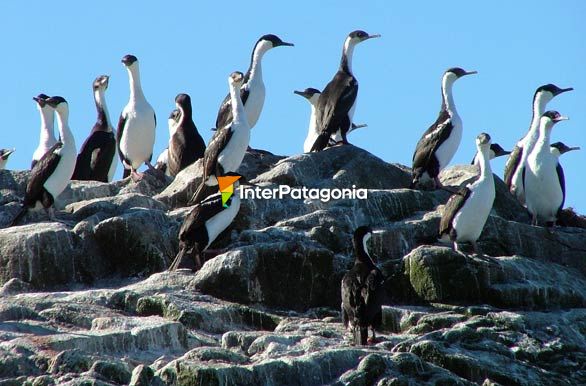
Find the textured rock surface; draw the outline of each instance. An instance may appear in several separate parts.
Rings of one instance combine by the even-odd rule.
[[[586,229],[558,228],[554,234],[528,224],[525,210],[509,195],[500,179],[496,179],[497,200],[478,244],[491,259],[460,255],[436,241],[439,221],[449,194],[444,191],[411,191],[409,169],[388,163],[351,145],[316,153],[283,157],[256,151],[247,154],[240,170],[248,184],[275,189],[280,183],[311,188],[368,188],[368,200],[244,200],[238,218],[212,245],[221,251],[195,275],[187,271],[163,272],[177,252],[177,231],[189,208],[182,207],[197,186],[200,164],[191,165],[171,183],[148,174],[138,185],[127,180],[111,183],[75,182],[58,198],[58,223],[49,222],[44,211],[28,213],[21,226],[0,229],[0,385],[291,385],[403,385],[426,384],[465,385],[570,385],[586,384]],[[352,346],[339,318],[339,281],[353,261],[351,233],[361,223],[383,230],[371,239],[371,250],[387,278],[383,325],[375,344],[365,347]],[[0,171],[0,226],[7,224],[16,212],[29,172]],[[473,180],[475,169],[467,165],[449,168],[440,175],[444,185],[460,186]]]

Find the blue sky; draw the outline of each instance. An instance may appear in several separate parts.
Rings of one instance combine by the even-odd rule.
[[[192,96],[195,122],[206,141],[210,138],[219,104],[228,91],[227,78],[232,70],[246,71],[254,42],[262,35],[273,32],[296,47],[281,47],[268,52],[262,64],[267,93],[263,113],[252,135],[252,146],[287,156],[301,151],[307,128],[310,105],[292,91],[309,87],[323,88],[336,72],[345,36],[355,28],[383,35],[381,39],[364,42],[355,51],[353,68],[360,85],[355,121],[370,126],[350,135],[350,141],[385,160],[410,165],[413,149],[422,132],[435,120],[440,106],[440,79],[444,70],[456,65],[480,74],[459,80],[454,89],[456,103],[464,124],[463,141],[452,163],[468,163],[474,154],[474,137],[484,130],[508,150],[527,130],[531,113],[531,98],[536,87],[549,81],[561,87],[574,87],[576,91],[560,96],[549,105],[572,119],[555,127],[552,138],[584,149],[562,157],[567,183],[567,204],[586,214],[586,181],[583,167],[586,163],[586,27],[582,19],[586,13],[586,2],[576,0],[552,3],[544,1],[488,2],[453,1],[447,2],[325,1],[265,2],[165,2],[103,1],[89,5],[85,2],[1,2],[0,7],[0,31],[3,42],[2,78],[0,147],[17,147],[7,167],[15,169],[27,168],[38,141],[39,119],[32,97],[40,92],[63,96],[70,102],[70,122],[79,148],[96,119],[90,84],[98,74],[111,75],[107,97],[111,118],[115,125],[128,97],[127,74],[119,60],[129,52],[140,58],[143,91],[159,116],[154,159],[168,142],[167,118],[176,94],[184,91]],[[505,159],[493,160],[493,168],[501,177]]]

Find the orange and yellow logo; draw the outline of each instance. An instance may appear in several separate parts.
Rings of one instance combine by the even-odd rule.
[[[241,176],[219,176],[217,178],[222,200],[222,204],[224,208],[228,208],[227,202],[234,193],[234,188],[233,184],[241,178]]]

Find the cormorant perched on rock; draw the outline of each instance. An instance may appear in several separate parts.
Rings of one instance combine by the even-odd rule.
[[[92,180],[104,182],[111,182],[113,178],[117,165],[116,154],[116,141],[109,115],[105,98],[105,93],[108,87],[109,80],[109,76],[105,75],[101,75],[94,80],[93,85],[94,100],[96,105],[97,113],[97,120],[92,129],[90,134],[82,146],[78,155],[74,172],[72,178],[74,180]]]
[[[367,243],[373,232],[369,226],[361,226],[355,230],[353,237],[353,244],[355,252],[355,259],[354,266],[344,275],[341,285],[341,294],[342,302],[341,309],[344,326],[352,330],[355,345],[364,345],[368,343],[368,328],[370,327],[373,333],[372,340],[376,337],[374,330],[382,324],[382,305],[384,290],[383,286],[384,276],[372,259],[368,251]]]
[[[461,140],[463,128],[461,119],[457,112],[452,92],[453,84],[460,78],[467,75],[476,74],[476,71],[466,71],[460,68],[450,68],[443,74],[441,87],[442,95],[442,103],[439,115],[435,122],[426,130],[418,142],[413,157],[412,166],[413,176],[412,187],[417,187],[423,177],[429,178],[434,181],[434,188],[441,188],[442,186],[438,176],[441,170],[447,166],[458,149]]]
[[[319,134],[311,147],[311,151],[320,151],[327,147],[331,136],[337,133],[341,136],[341,143],[345,144],[348,143],[346,137],[351,125],[355,108],[358,91],[358,81],[354,76],[352,70],[352,61],[354,49],[357,44],[372,38],[377,38],[381,35],[370,35],[364,31],[357,30],[350,33],[345,40],[341,61],[339,68],[333,79],[329,82],[318,99],[316,109],[316,130]]]
[[[532,225],[538,225],[539,220],[545,222],[549,231],[553,230],[559,212],[563,207],[565,200],[565,181],[563,169],[559,163],[559,157],[551,152],[550,139],[552,129],[555,124],[568,118],[561,115],[556,111],[548,111],[542,115],[539,125],[539,135],[536,142],[527,159],[523,176],[523,185],[527,209],[532,216]]]
[[[450,198],[445,207],[440,223],[439,237],[443,240],[452,242],[455,250],[461,252],[458,246],[458,242],[470,242],[476,254],[481,255],[480,250],[476,243],[483,229],[492,208],[495,196],[495,188],[493,174],[491,170],[489,158],[491,139],[487,133],[481,133],[475,141],[480,162],[480,173],[478,179],[464,187]]]
[[[201,202],[195,205],[191,211],[185,218],[179,232],[179,252],[170,266],[169,270],[174,270],[184,268],[188,268],[194,271],[199,270],[205,261],[203,257],[203,253],[218,236],[221,233],[232,223],[240,208],[240,198],[238,190],[240,174],[234,173],[227,173],[224,177],[231,177],[233,189],[232,195],[226,200],[221,192],[209,196]]]
[[[191,99],[189,95],[185,94],[178,94],[175,99],[176,107],[180,112],[177,124],[173,129],[175,131],[170,135],[167,159],[167,169],[170,176],[175,177],[179,172],[199,159],[203,157],[206,146],[193,121]]]

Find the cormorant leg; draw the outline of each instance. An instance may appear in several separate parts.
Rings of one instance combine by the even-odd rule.
[[[367,340],[367,344],[370,345],[375,344],[376,342],[376,336],[374,328],[370,328],[372,329],[372,337],[369,337]]]
[[[549,234],[554,234],[555,232],[555,222],[549,221],[547,222],[546,223],[546,228]]]
[[[141,173],[137,172],[134,168],[131,168],[131,172],[130,176],[132,180],[136,183],[142,180],[144,176],[143,173]]]
[[[453,248],[457,253],[465,255],[466,254],[462,252],[459,247],[457,241],[453,241]]]
[[[538,221],[537,216],[535,213],[532,217],[532,221],[531,225],[536,226],[538,226]]]

